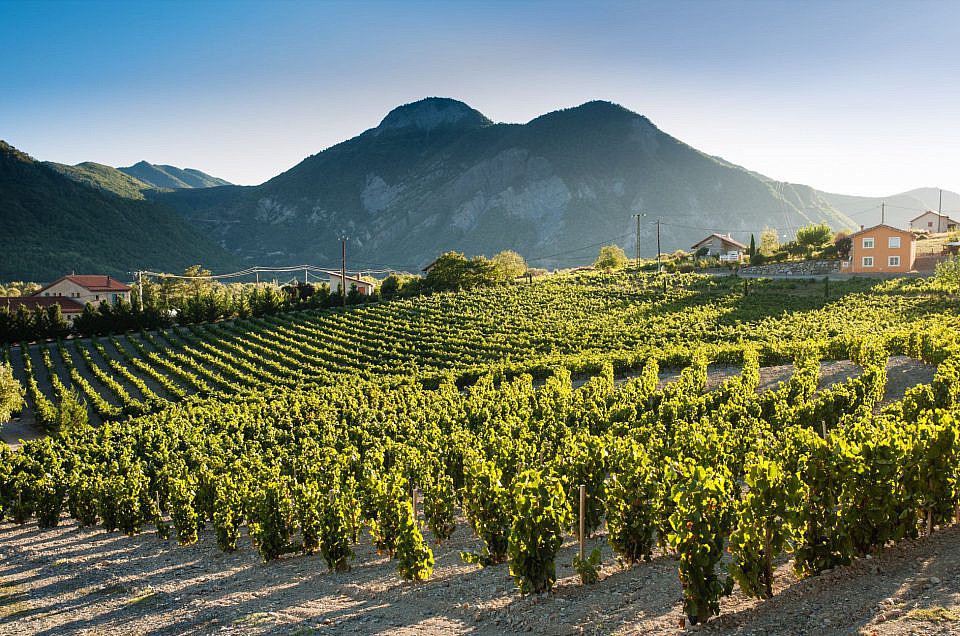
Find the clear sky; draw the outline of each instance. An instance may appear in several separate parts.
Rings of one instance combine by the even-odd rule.
[[[0,0],[0,137],[40,159],[71,163],[90,160],[121,167],[141,160],[196,168],[241,184],[258,184],[322,149],[375,126],[392,107],[427,96],[448,96],[463,100],[495,121],[524,122],[542,113],[596,99],[612,100],[649,117],[661,129],[700,149],[776,178],[838,192],[880,196],[927,185],[960,191],[960,1],[862,2],[563,2],[529,1],[311,2],[175,1],[73,2]]]

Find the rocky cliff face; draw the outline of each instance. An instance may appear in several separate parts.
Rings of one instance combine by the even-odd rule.
[[[768,225],[791,233],[797,226],[822,221],[838,228],[855,225],[810,188],[778,183],[717,158],[707,156],[660,131],[648,119],[608,102],[591,102],[580,107],[547,114],[524,125],[496,124],[465,104],[449,99],[431,98],[392,110],[376,128],[310,157],[288,171],[255,188],[217,188],[208,195],[186,192],[157,195],[212,231],[217,240],[249,261],[331,263],[339,259],[339,235],[348,234],[353,266],[417,269],[441,252],[454,249],[473,254],[515,249],[539,266],[557,266],[590,262],[600,243],[615,242],[631,252],[635,249],[633,212],[645,211],[648,223],[660,217],[663,250],[685,249],[713,230],[728,231],[744,241]],[[641,242],[644,253],[653,254],[656,244],[652,225],[645,225]]]

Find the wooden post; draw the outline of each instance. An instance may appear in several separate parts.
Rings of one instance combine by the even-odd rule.
[[[926,517],[926,532],[927,536],[931,535],[933,531],[933,524],[932,509],[928,507]]]
[[[827,431],[825,422],[821,422],[822,433],[822,437],[825,441],[827,438]]]
[[[825,288],[825,298],[829,299],[829,277],[825,276],[824,280]]]
[[[771,532],[770,528],[766,528],[764,534],[764,582],[766,595],[767,599],[773,596],[772,588],[773,566],[773,557],[771,545]]]
[[[743,283],[743,294],[745,298],[748,294],[748,280],[744,278]]]
[[[581,561],[584,560],[585,554],[585,518],[586,496],[586,486],[581,484],[579,487],[579,499],[580,503],[579,510],[579,557]]]

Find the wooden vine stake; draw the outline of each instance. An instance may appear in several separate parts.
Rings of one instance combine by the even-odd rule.
[[[586,486],[581,484],[579,488],[579,557],[581,561],[585,559],[585,518],[586,496]]]

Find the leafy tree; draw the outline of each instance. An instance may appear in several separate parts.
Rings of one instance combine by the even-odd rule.
[[[796,235],[796,243],[804,248],[809,252],[821,249],[829,245],[833,238],[833,232],[828,225],[822,223],[806,226],[798,229]]]
[[[495,255],[491,260],[495,267],[499,276],[506,280],[511,280],[525,274],[527,270],[527,265],[523,257],[515,251],[509,250],[505,250]]]
[[[23,407],[25,391],[13,375],[12,368],[8,365],[0,364],[0,423],[9,420],[12,415],[20,412]]]
[[[495,282],[501,278],[496,266],[492,261],[481,256],[468,259],[460,252],[448,252],[437,258],[425,280],[426,286],[435,291],[455,291],[473,288],[480,285]]]
[[[779,238],[775,229],[769,228],[764,228],[760,235],[759,253],[768,257],[774,255],[780,248]]]
[[[609,270],[622,269],[627,266],[628,260],[622,248],[616,245],[608,245],[600,248],[598,257],[594,263],[594,267],[600,269]]]
[[[842,259],[848,259],[852,248],[852,240],[847,232],[842,231],[837,233],[834,239],[834,244],[838,256]]]

